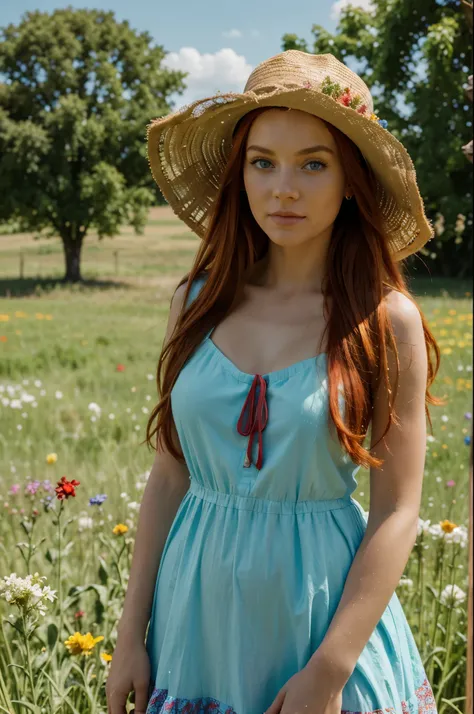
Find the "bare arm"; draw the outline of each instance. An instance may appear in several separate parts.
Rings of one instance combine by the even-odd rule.
[[[189,472],[185,464],[180,463],[167,451],[158,450],[145,489],[141,504],[129,580],[122,613],[118,627],[118,640],[138,640],[143,643],[152,606],[155,584],[163,549],[178,508],[189,487]],[[177,289],[172,300],[165,341],[170,338],[182,307],[186,283]],[[174,428],[176,442],[178,437]]]

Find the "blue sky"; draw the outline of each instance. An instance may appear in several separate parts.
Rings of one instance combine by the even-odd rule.
[[[188,85],[185,94],[174,97],[177,107],[200,97],[211,95],[216,91],[242,91],[248,76],[254,67],[263,60],[280,52],[282,35],[289,32],[311,41],[311,26],[319,23],[331,32],[337,27],[337,18],[342,6],[348,4],[348,0],[299,0],[292,2],[285,0],[189,0],[168,0],[164,2],[145,0],[107,0],[98,3],[62,2],[50,0],[7,0],[6,4],[0,0],[0,25],[17,24],[25,12],[36,10],[47,12],[70,5],[77,8],[97,8],[114,11],[117,20],[128,20],[132,28],[140,31],[148,30],[156,42],[171,53],[165,60],[170,67],[190,72],[186,81]],[[352,4],[368,8],[371,0],[353,0]]]

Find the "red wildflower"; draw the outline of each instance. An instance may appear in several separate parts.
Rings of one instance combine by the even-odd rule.
[[[125,370],[125,366],[122,364],[118,364],[116,367],[116,371],[121,372],[123,372]]]
[[[58,500],[62,500],[65,498],[69,498],[69,496],[75,497],[75,487],[81,484],[76,480],[68,481],[64,475],[57,483],[55,490]]]
[[[85,611],[81,610],[78,610],[78,611],[74,613],[74,618],[77,619],[78,619],[84,616],[85,615]]]

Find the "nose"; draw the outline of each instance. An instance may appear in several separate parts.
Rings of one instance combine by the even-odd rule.
[[[276,179],[273,191],[273,197],[277,199],[291,198],[296,199],[299,197],[299,192],[295,184],[295,179],[287,172],[280,172]]]

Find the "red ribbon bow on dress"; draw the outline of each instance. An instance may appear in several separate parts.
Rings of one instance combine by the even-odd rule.
[[[244,462],[244,467],[249,467],[252,461],[252,448],[255,431],[258,431],[258,439],[259,445],[258,456],[256,464],[257,469],[261,469],[263,461],[263,446],[262,433],[267,424],[268,418],[268,406],[266,400],[266,391],[267,387],[265,379],[260,375],[256,374],[253,381],[246,399],[239,419],[237,425],[237,429],[240,434],[246,436],[250,436],[248,443],[246,458]],[[255,406],[255,401],[257,386],[261,387],[260,388],[258,400]],[[248,418],[245,427],[243,423],[248,406]]]

